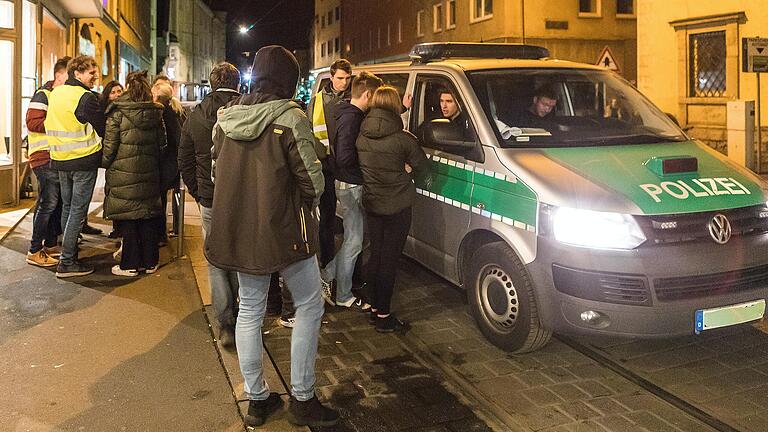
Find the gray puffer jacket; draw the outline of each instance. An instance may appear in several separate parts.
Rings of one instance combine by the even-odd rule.
[[[160,198],[160,173],[159,162],[162,148],[166,146],[166,134],[162,116],[163,107],[152,102],[133,102],[125,97],[121,97],[107,109],[106,133],[103,142],[102,168],[106,169],[106,179],[104,209],[104,217],[113,220],[136,220],[153,218],[163,215]]]

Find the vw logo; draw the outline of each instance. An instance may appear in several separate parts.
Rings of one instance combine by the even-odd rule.
[[[714,241],[719,244],[725,244],[730,240],[732,233],[732,229],[730,223],[725,215],[721,214],[716,214],[708,224],[708,229],[711,236]]]

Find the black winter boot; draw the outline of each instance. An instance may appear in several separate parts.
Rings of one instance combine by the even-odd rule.
[[[266,400],[250,400],[247,414],[245,417],[245,422],[247,426],[260,426],[264,424],[269,416],[280,409],[283,405],[283,401],[277,393],[271,392]]]
[[[290,400],[288,415],[288,420],[295,425],[315,427],[325,427],[334,425],[339,421],[339,416],[338,412],[322,405],[316,396],[307,401],[298,401],[292,396]]]

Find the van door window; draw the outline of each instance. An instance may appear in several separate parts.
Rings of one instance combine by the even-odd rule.
[[[409,77],[409,74],[405,73],[398,74],[392,73],[383,73],[381,74],[375,74],[380,78],[381,78],[385,85],[388,85],[396,88],[402,101],[403,96],[404,96]]]
[[[445,77],[422,75],[417,77],[411,119],[410,130],[416,134],[423,146],[442,150],[450,153],[464,156],[468,151],[476,147],[477,138],[472,122],[460,95],[453,84]]]

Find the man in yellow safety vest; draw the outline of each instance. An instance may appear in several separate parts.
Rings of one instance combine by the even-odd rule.
[[[45,127],[50,149],[51,167],[58,170],[63,207],[62,212],[62,228],[63,232],[62,249],[56,273],[57,277],[83,276],[93,272],[93,267],[78,261],[77,240],[87,216],[88,209],[92,196],[102,155],[101,137],[105,134],[105,117],[95,93],[90,90],[99,75],[96,61],[91,56],[80,56],[71,60],[68,65],[68,78],[64,84],[54,89],[49,96],[48,111],[45,122]]]
[[[38,196],[33,221],[33,228],[30,248],[26,257],[26,263],[42,267],[50,267],[58,264],[56,247],[58,234],[60,233],[61,217],[60,186],[57,172],[50,167],[49,146],[44,125],[48,107],[48,98],[53,88],[63,85],[67,77],[67,67],[70,57],[63,57],[54,64],[54,80],[46,82],[43,86],[36,91],[28,107],[25,121],[28,131],[28,163],[35,175],[38,185]]]
[[[308,110],[308,116],[312,121],[314,137],[324,148],[325,155],[329,155],[332,147],[331,141],[334,137],[336,105],[340,100],[350,100],[350,85],[352,77],[352,65],[347,59],[339,59],[332,63],[330,67],[331,78],[329,83],[311,98]],[[325,188],[319,203],[320,220],[319,224],[320,258],[321,269],[334,257],[335,251],[334,229],[335,225],[336,199],[332,161],[320,155],[322,162],[325,181]]]

